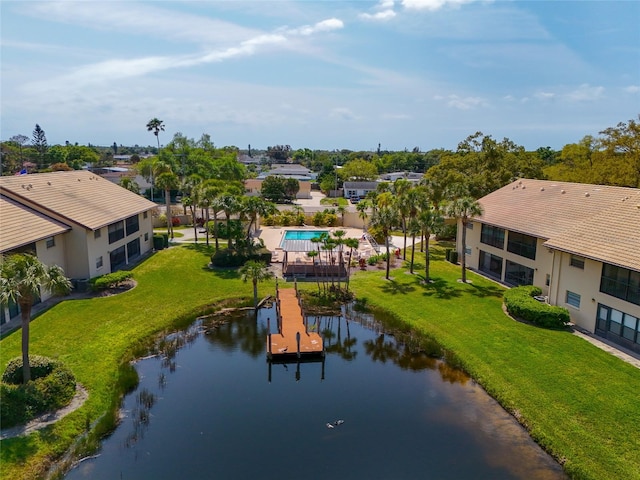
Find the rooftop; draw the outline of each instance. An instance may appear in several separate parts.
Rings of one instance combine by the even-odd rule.
[[[481,222],[544,239],[549,247],[635,270],[640,270],[640,190],[633,188],[527,179],[520,179],[478,200],[485,213],[476,219]]]
[[[8,176],[0,177],[0,193],[25,206],[51,213],[51,216],[58,216],[92,230],[102,227],[114,222],[148,210],[156,206],[156,204],[105,179],[91,172],[79,170],[78,171],[42,173],[17,176]]]

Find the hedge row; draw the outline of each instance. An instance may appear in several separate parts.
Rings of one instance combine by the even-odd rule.
[[[504,302],[509,314],[519,319],[530,322],[541,327],[561,329],[565,327],[570,320],[570,315],[566,308],[551,305],[537,301],[534,297],[542,294],[542,290],[539,287],[528,285],[513,288],[504,292]]]
[[[91,289],[95,291],[104,290],[117,287],[123,282],[132,278],[134,274],[130,271],[121,270],[90,279],[90,283]]]
[[[244,265],[249,260],[254,260],[266,263],[267,265],[271,263],[272,254],[267,248],[263,248],[250,255],[242,254],[237,251],[228,249],[222,249],[215,253],[211,257],[211,264],[215,267],[238,267]]]
[[[25,423],[42,413],[55,410],[68,404],[75,395],[76,387],[76,379],[70,370],[60,362],[36,355],[29,357],[32,375],[32,380],[25,384],[15,382],[22,382],[22,358],[17,358],[10,361],[0,383],[0,396],[2,400],[0,404],[0,422],[3,428]]]

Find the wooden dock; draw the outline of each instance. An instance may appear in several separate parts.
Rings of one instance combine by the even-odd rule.
[[[308,332],[303,313],[297,294],[297,288],[280,289],[276,288],[276,305],[278,333],[268,333],[267,340],[267,355],[269,359],[291,356],[299,358],[307,356],[324,356],[324,350],[323,338],[316,332]]]

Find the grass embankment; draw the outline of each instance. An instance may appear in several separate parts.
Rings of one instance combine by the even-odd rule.
[[[422,284],[424,263],[415,270],[418,275],[410,276],[405,268],[392,271],[393,281],[384,281],[384,271],[363,272],[352,279],[351,286],[358,298],[366,297],[369,303],[392,312],[405,324],[436,339],[444,348],[455,353],[463,366],[485,389],[526,426],[535,440],[564,464],[566,470],[573,478],[601,480],[640,479],[640,370],[599,349],[569,332],[547,330],[513,321],[502,312],[502,287],[470,272],[471,285],[458,283],[460,268],[447,262],[432,262],[431,274],[433,283],[426,286]],[[442,251],[435,248],[434,254],[440,258]]]
[[[52,458],[58,457],[81,435],[106,412],[112,410],[124,383],[131,382],[132,371],[122,364],[154,334],[169,328],[199,312],[207,305],[244,295],[243,302],[252,305],[252,285],[241,282],[236,271],[211,271],[207,267],[211,251],[203,247],[185,246],[161,251],[134,269],[134,276],[138,283],[136,288],[117,296],[80,300],[64,301],[44,313],[32,322],[30,352],[61,359],[74,373],[78,381],[88,389],[90,395],[83,407],[51,426],[25,437],[3,440],[0,447],[1,477],[7,479],[40,478]],[[3,339],[0,345],[0,370],[4,370],[8,360],[20,354],[20,330]],[[274,292],[273,283],[262,283],[260,287],[261,292]]]
[[[359,297],[393,312],[405,324],[436,339],[447,349],[455,353],[467,371],[529,428],[533,437],[558,458],[565,459],[566,470],[575,478],[596,479],[640,479],[640,371],[567,332],[545,330],[513,321],[502,313],[502,287],[470,273],[471,284],[458,284],[460,268],[441,261],[433,261],[431,272],[434,283],[422,286],[422,265],[417,266],[415,275],[409,275],[404,268],[392,271],[393,281],[384,281],[384,270],[357,272],[350,285]],[[181,247],[162,251],[134,270],[139,287],[116,297],[64,302],[45,313],[31,324],[32,352],[59,358],[71,367],[78,380],[90,390],[90,398],[83,407],[56,424],[28,437],[3,441],[1,447],[2,478],[38,478],[48,457],[60,454],[92,423],[111,407],[117,392],[118,375],[131,373],[120,367],[132,350],[152,334],[169,327],[209,303],[238,296],[239,291],[251,295],[251,284],[242,284],[235,272],[208,271],[208,253],[201,247]],[[0,368],[20,352],[20,335],[18,331],[0,342]],[[273,283],[260,284],[261,292],[273,292]],[[434,248],[434,256],[441,260],[443,251]]]

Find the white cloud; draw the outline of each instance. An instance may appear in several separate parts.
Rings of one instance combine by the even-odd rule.
[[[307,25],[300,27],[292,29],[285,28],[281,29],[288,34],[293,35],[308,36],[320,32],[326,32],[335,30],[340,29],[344,27],[344,23],[339,19],[335,18],[331,18],[326,20],[320,21],[313,25]]]
[[[343,120],[355,120],[359,117],[353,113],[349,108],[343,107],[335,107],[330,112],[330,118],[337,118]]]
[[[599,99],[603,96],[605,89],[601,86],[593,87],[587,84],[582,84],[576,89],[570,92],[566,96],[566,98],[572,101],[576,101],[580,102],[585,101],[591,101]]]
[[[468,110],[473,109],[477,107],[484,107],[489,105],[483,98],[479,97],[473,97],[471,96],[463,97],[453,94],[446,96],[447,97],[438,95],[434,96],[434,100],[446,101],[446,105],[451,108],[462,110]]]
[[[631,94],[640,93],[640,85],[631,85],[624,88],[624,91]]]
[[[363,13],[359,14],[359,17],[365,20],[378,21],[383,21],[391,19],[395,17],[396,13],[392,10],[388,9],[390,10],[385,10],[371,14],[367,13]]]
[[[385,21],[393,18],[397,15],[393,9],[395,3],[394,0],[382,0],[373,8],[375,11],[375,13],[361,13],[357,16],[363,20],[372,21]]]
[[[443,7],[447,6],[458,7],[464,4],[471,3],[478,0],[402,0],[401,3],[405,8],[415,10],[427,10],[434,11],[438,10]]]
[[[534,94],[534,97],[540,100],[551,100],[555,98],[556,94],[552,92],[546,92],[542,91]]]

